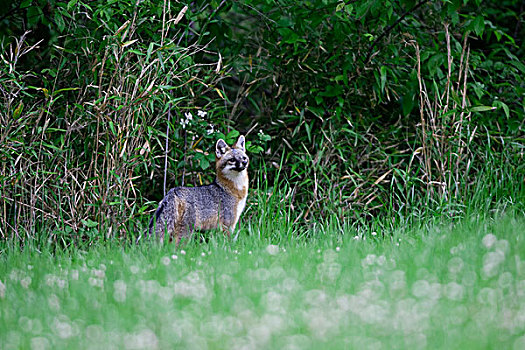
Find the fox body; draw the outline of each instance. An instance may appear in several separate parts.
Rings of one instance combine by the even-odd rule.
[[[230,147],[221,139],[217,141],[215,149],[216,157],[216,179],[212,184],[198,187],[177,187],[170,190],[161,202],[150,222],[149,232],[150,236],[154,235],[162,242],[167,234],[170,240],[174,239],[178,243],[182,237],[188,237],[194,229],[205,230],[220,228],[224,230],[229,236],[235,227],[245,206],[248,190],[248,176],[247,169],[249,162],[245,149],[245,136],[240,136],[235,144]]]

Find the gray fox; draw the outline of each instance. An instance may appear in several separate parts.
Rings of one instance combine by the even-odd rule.
[[[174,239],[177,245],[182,237],[188,237],[196,229],[205,230],[220,228],[230,236],[234,229],[245,206],[248,192],[248,176],[247,169],[249,162],[245,149],[245,138],[241,135],[233,146],[229,147],[224,140],[220,139],[216,142],[215,152],[216,156],[215,166],[216,170],[216,178],[213,184],[195,187],[178,187],[171,189],[160,203],[149,224],[149,236],[154,234],[162,243],[166,233],[170,240]]]

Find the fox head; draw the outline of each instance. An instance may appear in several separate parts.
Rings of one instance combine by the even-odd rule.
[[[229,147],[223,139],[219,139],[216,144],[216,169],[218,174],[220,173],[225,175],[228,177],[235,177],[248,168],[249,159],[245,152],[245,139],[243,135],[241,135],[233,146]]]

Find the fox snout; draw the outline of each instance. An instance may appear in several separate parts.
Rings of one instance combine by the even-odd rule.
[[[247,157],[243,157],[242,159],[238,160],[236,160],[235,165],[236,166],[232,169],[238,171],[242,171],[247,168],[249,162]]]

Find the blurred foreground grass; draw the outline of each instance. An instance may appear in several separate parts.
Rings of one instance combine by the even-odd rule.
[[[369,231],[366,235],[334,231],[317,238],[299,238],[273,245],[250,229],[242,231],[237,241],[230,242],[215,234],[204,244],[194,240],[176,251],[172,245],[158,247],[154,245],[124,246],[117,244],[99,245],[86,251],[76,250],[54,254],[32,250],[6,249],[0,260],[0,349],[114,348],[139,349],[170,348],[201,349],[278,349],[361,348],[365,349],[470,348],[525,348],[525,221],[523,216],[508,214],[502,218],[468,219],[449,227],[437,226],[388,232],[385,239]],[[263,237],[271,237],[267,232],[259,232]]]

